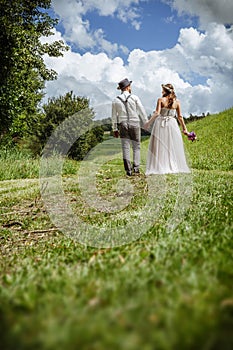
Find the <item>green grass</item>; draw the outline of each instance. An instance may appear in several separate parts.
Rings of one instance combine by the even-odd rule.
[[[33,157],[30,153],[25,150],[24,151],[15,149],[2,149],[0,152],[0,181],[6,180],[34,178],[39,178],[40,157]],[[64,175],[69,174],[75,174],[77,171],[77,166],[78,168],[77,162],[67,158],[65,162],[63,171]]]
[[[231,110],[189,124],[188,129],[197,132],[199,141],[194,143],[184,140],[192,165],[192,197],[175,230],[171,234],[166,231],[167,220],[172,216],[178,188],[171,177],[166,177],[169,187],[164,200],[162,211],[157,215],[153,226],[135,242],[115,248],[102,248],[88,247],[68,238],[53,226],[41,198],[36,171],[31,179],[7,180],[0,182],[1,203],[0,220],[1,229],[0,238],[1,246],[0,269],[0,341],[2,349],[56,349],[83,350],[122,349],[130,350],[179,349],[216,349],[230,350],[233,346],[233,305],[232,282],[233,278],[232,259],[233,255],[232,212],[232,167],[230,123],[233,111]],[[107,226],[111,220],[121,223],[134,208],[144,208],[147,198],[147,184],[144,177],[129,179],[135,191],[130,204],[119,213],[97,213],[86,205],[77,184],[76,173],[78,165],[69,162],[63,175],[64,190],[75,213],[84,220]],[[121,159],[116,159],[104,166],[98,175],[97,186],[103,197],[109,200],[117,194],[115,186],[118,180],[124,178]],[[147,148],[148,142],[147,138],[141,146]],[[145,217],[154,213],[145,212]]]
[[[39,158],[37,159],[33,159],[29,152],[19,150],[15,149],[3,149],[3,147],[0,151],[0,180],[16,179],[21,178],[33,178],[38,177],[39,162]]]
[[[198,142],[192,142],[184,138],[189,154],[192,166],[192,168],[206,170],[222,170],[224,171],[233,170],[233,150],[232,146],[233,126],[232,120],[233,116],[233,108],[215,115],[208,116],[203,119],[187,124],[188,131],[195,131],[198,138]]]

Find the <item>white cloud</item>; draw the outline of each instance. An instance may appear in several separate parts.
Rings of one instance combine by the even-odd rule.
[[[161,94],[161,84],[170,82],[174,85],[182,106],[183,115],[207,113],[205,112],[216,113],[233,105],[233,91],[232,87],[233,75],[233,33],[221,23],[206,22],[204,32],[194,28],[181,28],[177,43],[173,48],[165,50],[144,52],[143,50],[135,49],[128,54],[128,61],[126,65],[120,57],[108,56],[107,52],[113,53],[119,51],[119,45],[110,43],[104,39],[104,33],[100,30],[92,34],[88,33],[88,24],[86,24],[86,32],[79,34],[88,45],[92,45],[91,40],[97,41],[106,53],[93,54],[89,52],[82,55],[71,50],[64,53],[64,57],[56,58],[45,57],[46,65],[58,72],[58,80],[47,83],[47,93],[46,97],[62,95],[72,89],[76,95],[89,97],[92,107],[108,106],[98,116],[103,118],[110,117],[111,101],[118,92],[116,88],[119,81],[126,77],[133,80],[133,92],[139,95],[145,106],[148,114],[154,109],[157,99]],[[76,13],[78,19],[82,19],[82,14],[96,7],[102,15],[114,15],[120,8],[124,2],[125,6],[136,5],[140,1],[119,1],[89,0],[84,2],[71,0],[67,3],[63,0],[56,3],[56,10],[62,13],[63,23],[67,22],[67,29],[64,39],[73,38],[76,29],[72,12]],[[173,5],[182,8],[188,13],[207,17],[208,12],[210,17],[211,11],[207,11],[205,16],[192,1],[174,0]],[[207,82],[193,86],[189,82],[193,76],[205,78]],[[215,10],[217,5],[216,1],[200,1],[195,1]],[[54,36],[48,41],[60,40],[63,36],[56,30]],[[227,16],[226,11],[222,9],[221,16],[226,22]],[[226,7],[230,10],[229,2],[225,1]],[[75,2],[76,12],[72,7]],[[132,20],[133,16],[129,16],[128,20]],[[68,21],[70,26],[70,32],[68,28]],[[127,48],[121,48],[127,52]]]
[[[201,25],[205,27],[208,23],[213,22],[223,24],[232,24],[233,20],[232,14],[233,14],[233,0],[194,0],[196,1],[190,0],[168,0],[169,3],[177,10],[179,14],[188,14],[192,16],[198,16],[200,20]]]
[[[96,10],[98,11],[100,15],[105,16],[109,16],[116,15],[118,18],[128,22],[136,20],[139,17],[137,7],[133,6],[138,4],[141,0],[84,0],[82,1],[77,1],[82,4],[83,9],[83,13],[85,13],[89,11]]]
[[[212,24],[204,34],[193,28],[189,28],[181,29],[177,45],[172,49],[170,51],[170,60],[168,63],[170,67],[172,55],[176,57],[176,61],[178,65],[177,68],[180,74],[182,74],[187,78],[189,74],[194,73],[208,78],[217,79],[233,79],[233,64],[232,60],[233,54],[233,42],[226,29],[223,25]]]
[[[129,50],[124,46],[105,40],[105,34],[102,28],[98,28],[97,30],[92,30],[88,20],[84,20],[84,17],[88,12],[96,10],[101,16],[114,16],[124,23],[130,23],[137,31],[140,27],[140,23],[138,11],[136,6],[140,0],[87,0],[83,1],[79,0],[58,0],[60,1],[52,0],[52,6],[56,14],[61,18],[61,22],[64,27],[64,39],[76,45],[81,49],[89,49],[89,50],[98,48],[98,51],[104,51],[113,57],[117,52],[122,50],[123,54]]]

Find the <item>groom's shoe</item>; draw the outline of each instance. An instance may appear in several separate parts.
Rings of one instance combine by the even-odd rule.
[[[139,169],[135,169],[137,170],[134,170],[134,174],[136,175],[140,175],[140,173]]]
[[[131,171],[127,171],[126,174],[128,176],[132,176],[132,172]]]

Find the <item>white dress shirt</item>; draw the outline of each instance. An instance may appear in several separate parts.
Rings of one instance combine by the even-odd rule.
[[[123,102],[118,98],[117,97],[113,100],[112,105],[112,125],[113,131],[117,130],[117,123],[126,122],[127,122],[132,125],[136,126],[140,126],[140,119],[143,125],[144,124],[148,121],[148,118],[145,110],[138,96],[131,94],[127,91],[124,91],[119,97],[125,102],[127,98],[130,94],[130,96],[127,101],[127,108],[129,116],[129,118],[127,114],[126,108]]]

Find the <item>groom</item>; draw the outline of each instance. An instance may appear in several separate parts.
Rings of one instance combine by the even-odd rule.
[[[121,139],[122,151],[124,167],[127,176],[132,176],[133,173],[138,174],[140,173],[139,166],[140,168],[140,148],[141,134],[140,119],[143,125],[148,121],[148,116],[147,118],[146,112],[138,96],[131,93],[131,83],[133,83],[126,78],[118,83],[117,89],[121,90],[121,94],[114,99],[112,103],[112,126],[114,134],[114,137],[119,137],[119,134]],[[131,164],[130,157],[130,147],[132,143],[133,155],[133,164]]]

